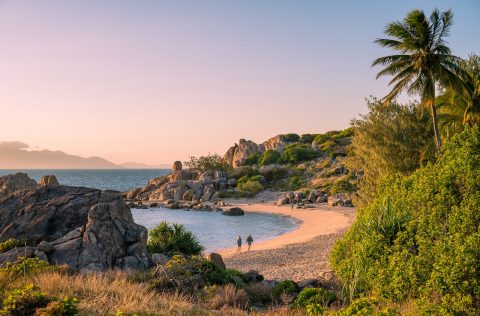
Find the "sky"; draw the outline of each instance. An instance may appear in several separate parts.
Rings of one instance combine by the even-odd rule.
[[[371,95],[381,97],[388,92],[387,79],[375,80],[377,70],[370,67],[373,60],[390,52],[373,44],[374,39],[382,37],[386,23],[402,19],[409,10],[419,8],[429,13],[435,8],[442,10],[454,9],[455,22],[448,42],[455,55],[465,57],[471,53],[480,53],[480,0],[453,1],[373,1],[253,0],[235,1],[223,0],[127,1],[111,0],[45,1],[0,0],[0,141],[22,141],[34,149],[60,150],[80,156],[100,156],[116,163],[135,161],[150,164],[168,163],[210,153],[222,154],[241,137],[261,142],[275,135],[285,133],[317,133],[348,127],[351,119],[366,111],[365,99]]]

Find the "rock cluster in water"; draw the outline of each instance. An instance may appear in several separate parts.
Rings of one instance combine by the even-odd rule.
[[[23,241],[26,246],[8,251],[0,254],[0,265],[16,260],[18,255],[30,257],[36,256],[53,264],[66,264],[75,269],[82,271],[101,271],[112,268],[129,269],[145,268],[150,266],[151,262],[146,249],[147,229],[134,223],[131,212],[119,192],[92,189],[59,185],[55,178],[51,176],[45,178],[41,181],[42,187],[23,173],[0,177],[0,243],[12,238]]]

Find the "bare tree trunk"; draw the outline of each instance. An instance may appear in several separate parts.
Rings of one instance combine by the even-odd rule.
[[[431,108],[433,125],[434,131],[435,143],[437,151],[438,152],[440,151],[440,147],[442,146],[439,129],[438,125],[436,108],[435,103],[433,100],[431,103]],[[435,98],[432,99],[435,100]]]

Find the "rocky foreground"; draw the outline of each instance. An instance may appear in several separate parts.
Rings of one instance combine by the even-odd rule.
[[[15,261],[18,256],[38,257],[53,264],[66,264],[79,271],[101,271],[114,268],[127,269],[146,268],[150,266],[150,259],[146,250],[147,228],[134,223],[131,212],[119,192],[92,189],[59,185],[54,177],[45,177],[38,184],[23,173],[0,178],[0,243],[13,238],[22,242],[19,247],[0,254],[0,265]]]

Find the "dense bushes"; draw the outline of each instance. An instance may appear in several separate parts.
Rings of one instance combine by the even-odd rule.
[[[147,245],[148,253],[163,253],[171,255],[174,254],[197,255],[201,254],[203,250],[203,245],[202,247],[192,232],[185,230],[184,226],[179,224],[170,224],[164,221],[149,231],[149,239]]]
[[[277,151],[273,150],[268,150],[264,152],[263,152],[261,156],[258,161],[261,166],[265,165],[277,163],[280,159],[280,155]]]
[[[263,177],[259,175],[254,175],[256,176],[244,176],[239,179],[237,183],[237,188],[241,191],[253,193],[256,193],[264,189],[262,182]]]
[[[362,174],[358,196],[355,202],[357,206],[364,206],[372,200],[382,179],[388,175],[397,174],[408,175],[427,162],[434,160],[435,149],[432,141],[433,135],[431,128],[430,117],[427,112],[413,104],[409,105],[401,105],[393,102],[385,104],[375,99],[368,101],[369,113],[351,122],[355,131],[350,148],[353,154],[346,161],[347,167],[354,172]]]
[[[302,161],[311,160],[318,157],[319,153],[311,148],[309,145],[303,144],[291,144],[287,145],[281,155],[281,161],[284,163],[297,163]]]
[[[434,309],[434,313],[455,314],[474,314],[474,310],[480,306],[480,212],[480,128],[476,126],[456,135],[451,141],[443,146],[440,157],[435,164],[429,164],[407,177],[398,176],[387,178],[373,201],[359,213],[357,220],[343,238],[337,242],[331,256],[331,263],[338,276],[353,290],[371,290],[379,296],[398,301],[415,300],[421,312]]]
[[[298,142],[300,140],[300,136],[297,134],[291,133],[286,134],[282,135],[282,138],[284,142]]]

